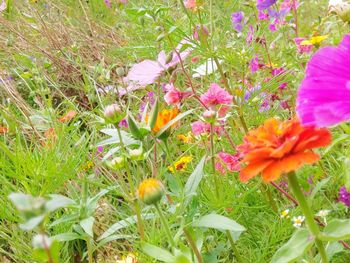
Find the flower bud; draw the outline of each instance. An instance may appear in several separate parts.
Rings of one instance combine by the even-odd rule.
[[[104,111],[104,116],[106,120],[107,121],[113,124],[115,124],[117,123],[123,119],[125,114],[124,114],[119,106],[120,105],[114,104],[107,106]]]
[[[145,203],[147,205],[155,204],[160,201],[162,197],[164,194],[164,187],[162,183],[158,180],[153,178],[148,178],[150,179],[146,179],[139,185],[138,190],[138,195],[139,199]]]
[[[110,168],[114,170],[118,170],[124,167],[125,165],[125,158],[123,157],[116,157],[111,160],[112,161],[107,162],[107,164]]]
[[[142,147],[141,147],[138,149],[129,150],[129,156],[131,160],[137,161],[142,160],[144,159],[144,155]]]
[[[215,122],[216,116],[216,111],[212,110],[206,110],[202,115],[205,121],[209,123],[211,123]]]

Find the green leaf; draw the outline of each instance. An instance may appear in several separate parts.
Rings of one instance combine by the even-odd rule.
[[[304,229],[298,229],[293,235],[288,242],[284,244],[281,248],[277,250],[271,261],[271,263],[284,263],[293,262],[300,258],[305,253],[311,248],[314,243],[315,238],[311,236],[308,230]]]
[[[115,144],[119,143],[119,138],[117,134],[117,129],[101,129],[100,131],[105,134],[111,136],[111,138],[104,140],[98,143],[98,146],[103,146],[108,145]],[[129,133],[126,132],[122,130],[121,133],[121,135],[124,145],[128,146],[129,145],[137,145],[141,143],[139,141],[132,138]]]
[[[76,233],[68,232],[60,234],[59,234],[52,237],[50,237],[54,240],[56,240],[60,242],[65,242],[74,240],[79,239],[83,239],[82,236]]]
[[[128,124],[131,134],[137,139],[142,139],[142,135],[140,131],[138,126],[137,126],[136,122],[130,113],[128,115]]]
[[[235,221],[224,216],[213,213],[212,214],[206,215],[193,222],[192,225],[194,227],[199,227],[212,228],[220,230],[227,230],[237,232],[242,232],[246,230],[243,226],[239,224]]]
[[[159,137],[166,131],[174,124],[179,121],[186,116],[190,114],[195,110],[193,109],[192,109],[178,115],[173,119],[167,123],[167,124],[162,127],[156,135],[156,137]]]
[[[44,219],[44,215],[39,215],[41,216],[37,216],[30,219],[24,223],[19,225],[19,227],[23,230],[27,231],[32,230],[40,224]]]
[[[327,225],[320,236],[320,239],[327,241],[331,241],[346,240],[350,239],[350,219],[332,219]]]
[[[80,225],[83,229],[85,232],[86,233],[91,237],[93,237],[93,231],[94,217],[90,216],[92,217],[89,217],[80,221]]]
[[[185,196],[190,198],[195,195],[198,187],[204,175],[204,168],[206,157],[204,155],[198,164],[195,169],[190,176],[187,181],[184,189],[185,193]],[[187,202],[191,199],[189,199],[185,202]]]
[[[151,130],[155,127],[158,116],[159,109],[159,105],[158,98],[157,98],[150,113],[148,123],[150,130]]]
[[[112,235],[119,230],[129,226],[135,224],[137,219],[136,216],[131,216],[114,224],[105,231],[97,240],[97,241],[101,241],[101,240],[106,238]],[[145,220],[151,219],[155,217],[154,214],[144,214],[143,216],[142,214],[142,219]]]
[[[168,251],[159,247],[152,245],[148,243],[144,243],[142,246],[143,251],[151,257],[163,262],[167,262],[167,263],[171,262],[175,262],[176,258]]]
[[[47,212],[51,212],[57,209],[65,207],[76,204],[75,201],[63,195],[52,194],[50,195],[51,199],[45,203],[45,209]]]

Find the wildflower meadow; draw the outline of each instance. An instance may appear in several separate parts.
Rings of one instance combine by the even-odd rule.
[[[350,263],[350,1],[344,0],[59,0],[0,0],[0,262],[37,263],[229,263],[233,262],[244,263]]]

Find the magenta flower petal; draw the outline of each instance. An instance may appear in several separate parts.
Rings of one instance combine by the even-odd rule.
[[[346,35],[338,47],[325,47],[316,52],[307,65],[306,75],[298,91],[297,106],[297,112],[301,121],[305,125],[314,125],[320,127],[331,126],[346,121],[350,120],[350,35]]]

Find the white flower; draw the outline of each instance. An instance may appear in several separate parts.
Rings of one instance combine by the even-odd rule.
[[[283,211],[282,212],[280,216],[282,218],[289,218],[289,209],[287,209]]]
[[[324,217],[323,218],[325,217],[329,214],[330,210],[320,210],[316,215],[320,217]]]
[[[293,220],[293,226],[297,228],[301,227],[302,223],[304,222],[305,218],[304,216],[296,216],[298,217],[293,217],[292,222]]]

